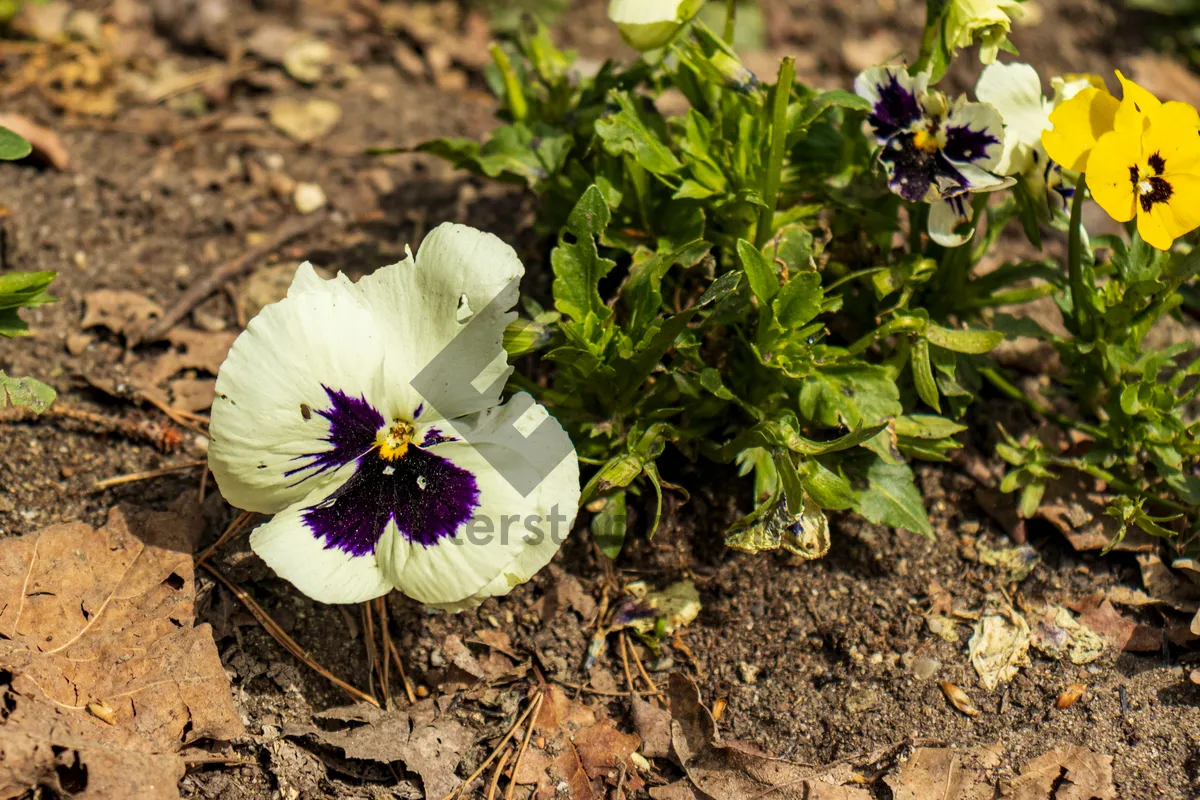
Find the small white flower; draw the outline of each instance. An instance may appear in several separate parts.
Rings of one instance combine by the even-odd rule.
[[[703,4],[704,0],[609,0],[608,17],[617,25],[622,37],[629,46],[640,51],[645,51],[660,48],[668,44],[680,27],[694,16]]]
[[[319,602],[361,602],[397,589],[427,605],[455,609],[469,607],[527,580],[551,559],[574,523],[580,491],[578,463],[565,430],[528,396],[520,393],[501,405],[500,394],[511,367],[498,355],[523,268],[514,250],[494,236],[464,226],[444,224],[428,234],[417,254],[353,283],[343,276],[324,282],[307,262],[298,269],[286,299],[265,308],[236,340],[217,379],[209,463],[224,497],[237,507],[275,516],[252,533],[251,546],[276,573]],[[529,439],[514,431],[513,422],[532,411],[542,423]],[[472,348],[462,352],[460,333]],[[462,319],[463,302],[473,313]]]

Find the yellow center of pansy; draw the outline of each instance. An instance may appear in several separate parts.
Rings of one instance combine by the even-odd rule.
[[[394,461],[404,456],[415,433],[415,427],[412,423],[402,420],[396,420],[390,428],[379,433],[376,440],[376,444],[379,449],[379,456],[385,460]]]
[[[932,132],[925,130],[919,130],[914,135],[913,144],[916,148],[925,152],[933,153],[938,152],[941,148],[941,143],[936,132]]]

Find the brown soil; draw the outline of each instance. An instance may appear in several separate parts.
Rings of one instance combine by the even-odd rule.
[[[1002,587],[997,572],[962,556],[979,535],[996,544],[1003,532],[973,500],[974,482],[956,468],[923,467],[918,472],[938,534],[933,542],[842,516],[833,518],[833,547],[826,559],[809,563],[732,553],[720,545],[720,533],[747,503],[715,488],[699,491],[687,505],[671,496],[663,528],[651,543],[635,537],[615,565],[606,564],[579,530],[555,562],[598,598],[609,575],[664,584],[692,576],[700,589],[704,610],[683,638],[694,657],[670,647],[650,667],[662,679],[675,667],[694,673],[707,701],[725,699],[724,733],[799,762],[830,763],[922,738],[962,746],[999,742],[1013,767],[1065,741],[1112,755],[1121,798],[1200,797],[1200,689],[1186,680],[1192,655],[1169,645],[1149,656],[1113,652],[1084,669],[1038,657],[1011,684],[990,695],[981,688],[960,644],[931,635],[923,620],[933,582],[950,592],[959,608],[979,608],[985,595]],[[440,89],[428,78],[403,74],[392,64],[389,37],[360,31],[353,15],[303,3],[297,24],[321,33],[359,73],[308,90],[285,78],[254,86],[237,84],[213,105],[220,116],[259,114],[280,94],[335,100],[344,112],[339,127],[315,147],[298,146],[271,132],[247,134],[204,128],[162,104],[123,108],[113,121],[97,123],[55,112],[32,90],[6,105],[60,131],[73,157],[71,172],[0,164],[7,216],[0,218],[0,269],[57,269],[60,302],[27,314],[36,336],[0,343],[0,370],[42,378],[57,387],[62,403],[116,418],[164,424],[161,413],[103,391],[121,386],[137,364],[162,352],[161,344],[128,349],[120,336],[96,327],[68,351],[67,338],[79,335],[84,293],[100,288],[132,290],[168,307],[192,280],[244,252],[251,232],[271,232],[293,213],[256,174],[279,158],[291,179],[320,183],[335,210],[328,224],[285,248],[274,260],[290,264],[306,259],[356,276],[396,260],[434,224],[453,219],[495,232],[519,247],[537,287],[546,285],[546,245],[531,234],[532,198],[466,178],[425,157],[359,155],[369,145],[415,143],[435,135],[480,135],[492,126],[492,105],[479,76],[459,70],[466,85]],[[212,622],[249,735],[233,747],[245,764],[196,768],[183,782],[185,796],[223,798],[307,797],[420,797],[414,777],[352,762],[278,734],[290,724],[310,724],[313,711],[346,704],[347,696],[288,656],[221,588],[203,591],[201,619]],[[189,432],[174,453],[85,422],[55,418],[0,426],[0,535],[20,535],[66,519],[101,524],[108,508],[122,501],[156,509],[198,492],[198,470],[92,492],[94,481],[204,457],[202,443]],[[551,678],[586,684],[582,663],[592,633],[570,612],[543,622],[535,604],[559,579],[548,570],[509,596],[458,616],[430,613],[401,597],[389,598],[394,636],[417,683],[436,665],[443,637],[498,625]],[[845,47],[885,31],[910,50],[917,40],[922,4],[909,0],[850,3],[798,0],[766,4],[772,48],[800,53],[802,78],[823,85],[848,85],[854,73]],[[1070,71],[1108,72],[1144,45],[1139,19],[1099,0],[1043,0],[1041,24],[1013,35],[1022,55],[1046,74]],[[221,549],[215,564],[254,596],[315,659],[355,686],[369,685],[365,646],[340,609],[312,603],[270,573],[241,540]],[[1018,589],[1026,598],[1064,603],[1118,583],[1139,585],[1133,559],[1076,554],[1055,531],[1031,525],[1030,540],[1044,559]],[[591,59],[625,52],[604,21],[604,2],[586,2],[559,25],[556,35]],[[218,293],[183,324],[236,329],[237,317],[230,296]],[[473,769],[512,717],[475,714],[481,736],[459,772]],[[965,688],[984,713],[973,720],[952,709],[937,686],[943,679]],[[210,543],[233,515],[210,485],[204,505]],[[212,55],[185,53],[146,33],[184,71],[219,63]],[[727,475],[688,475],[686,464],[669,462],[667,480],[720,487]],[[1049,710],[1064,685],[1087,683],[1087,698],[1066,711]],[[285,12],[249,11],[238,17],[242,36]],[[912,661],[921,655],[939,660],[941,668],[926,681],[912,676]],[[621,664],[610,651],[591,675],[622,676]],[[622,725],[629,724],[627,700],[613,699],[609,710]],[[877,798],[891,797],[882,782],[870,785]]]

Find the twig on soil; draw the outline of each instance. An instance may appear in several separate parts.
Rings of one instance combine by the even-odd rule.
[[[389,646],[391,642],[386,603],[386,596],[377,598],[373,601],[376,607],[376,613],[379,618],[382,642],[381,648],[382,652],[380,660],[382,675],[382,688],[384,703],[387,710],[391,710],[391,698],[389,668]]]
[[[414,705],[416,702],[414,691],[406,673],[403,663],[393,641],[389,638],[387,642],[392,658],[398,668],[408,701],[410,705]]]
[[[374,631],[374,620],[371,610],[371,601],[361,603],[361,610],[363,621],[365,642],[368,660],[368,671],[369,691],[374,695],[374,681],[378,671],[378,654],[376,650]]]
[[[653,696],[654,692],[635,690],[637,691],[608,691],[595,689],[575,683],[555,678],[549,678],[550,682],[584,693],[598,696],[613,697],[648,696]]]
[[[629,645],[629,651],[633,658],[636,667],[642,678],[653,694],[661,699],[663,697],[661,692],[652,680],[645,669],[635,647]]]
[[[486,800],[495,800],[497,790],[499,785],[499,781],[509,757],[511,756],[512,752],[511,748],[507,748],[500,758],[495,771],[489,785],[486,797]]]
[[[517,757],[512,768],[509,785],[505,793],[503,800],[512,800],[516,784],[516,779],[524,756],[531,738],[537,711],[535,710],[533,718],[527,726],[525,732],[521,745],[517,753]],[[540,707],[545,694],[539,693],[534,700],[535,709]]]
[[[201,428],[197,423],[209,425],[209,418],[205,416],[175,408],[157,399],[146,393],[142,392],[137,395],[158,409],[174,422],[182,427],[207,438],[211,438],[208,432]]]
[[[481,775],[511,739],[520,726],[531,714],[534,710],[540,707],[541,699],[544,695],[539,691],[538,695],[533,699],[528,707],[518,718],[503,738],[483,762],[462,784],[440,800],[453,800]]]
[[[344,690],[355,699],[369,703],[379,709],[380,705],[375,698],[344,681],[319,664],[288,635],[245,590],[228,579],[208,563],[200,564],[201,568],[207,571],[238,599],[251,613],[271,636],[285,649],[308,667]]]
[[[246,529],[254,516],[254,512],[242,511],[229,525],[215,542],[199,554],[195,559],[195,566],[201,566],[219,548],[231,538]]]
[[[200,467],[206,467],[207,461],[193,461],[153,470],[123,475],[95,482],[88,493],[96,493],[116,486],[155,478]]]
[[[251,269],[261,260],[292,240],[313,230],[326,221],[327,215],[321,211],[308,216],[291,219],[261,243],[251,248],[238,258],[205,275],[190,286],[171,307],[142,334],[138,341],[152,341],[161,337],[204,300],[216,291],[226,282],[240,276]],[[131,347],[138,342],[130,342]]]
[[[99,428],[101,433],[114,433],[133,440],[147,443],[164,453],[173,452],[183,441],[183,435],[173,426],[147,420],[131,420],[100,414],[59,402],[56,402],[39,415],[28,409],[20,407],[0,408],[0,423],[13,422],[30,422],[46,419],[66,419],[84,423]]]
[[[631,694],[636,691],[636,686],[633,680],[629,664],[628,653],[628,645],[626,632],[622,630],[619,637],[620,641],[620,651],[623,670],[629,692]]]

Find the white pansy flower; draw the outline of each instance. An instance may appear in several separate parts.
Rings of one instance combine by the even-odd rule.
[[[660,48],[669,43],[681,26],[695,16],[705,0],[609,0],[608,17],[617,25],[622,37],[629,46],[641,52]]]
[[[524,268],[513,249],[494,236],[460,225],[442,224],[426,237],[417,254],[353,283],[343,275],[322,281],[307,262],[298,269],[286,298],[263,309],[236,341],[219,373],[212,415],[209,465],[225,498],[236,507],[275,516],[252,533],[251,547],[275,572],[318,601],[336,603],[360,602],[397,589],[427,605],[453,609],[469,607],[527,580],[551,559],[574,523],[580,491],[578,462],[565,430],[525,393],[500,404],[500,393],[510,372],[501,342]]]

